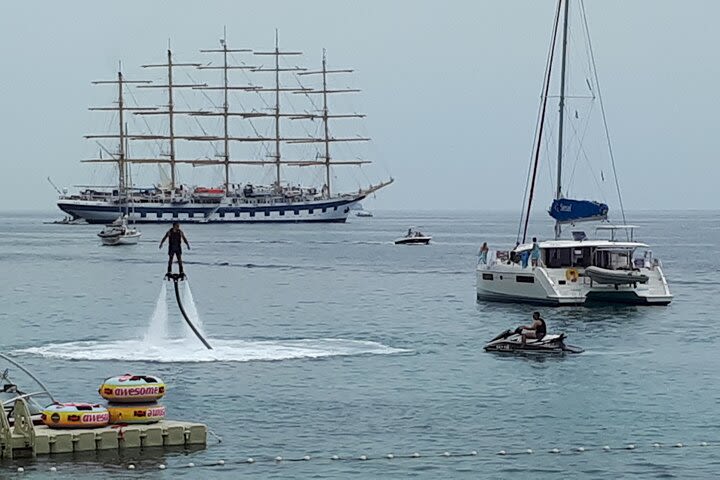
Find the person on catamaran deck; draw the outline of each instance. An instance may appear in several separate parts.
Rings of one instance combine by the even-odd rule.
[[[482,246],[480,248],[478,255],[478,263],[485,264],[487,263],[487,258],[489,250],[489,248],[487,244],[487,242],[483,242]]]
[[[521,336],[523,346],[528,338],[533,339],[541,340],[546,334],[546,330],[547,330],[545,321],[541,318],[540,313],[536,311],[533,314],[533,321],[531,325],[525,326],[521,326],[522,331]]]
[[[533,245],[532,243],[531,258],[531,263],[533,267],[537,267],[539,262],[541,251],[536,237],[532,238]]]
[[[161,241],[159,247],[161,248],[166,240],[168,240],[168,253],[169,257],[167,269],[168,274],[172,274],[172,267],[173,257],[176,257],[179,268],[179,272],[182,276],[184,274],[182,260],[182,251],[181,242],[184,242],[188,249],[191,249],[187,239],[182,231],[178,222],[174,222],[171,229],[169,229]]]

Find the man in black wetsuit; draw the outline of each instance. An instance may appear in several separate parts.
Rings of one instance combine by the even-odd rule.
[[[179,272],[182,276],[184,274],[182,260],[182,253],[181,242],[184,242],[189,250],[190,246],[184,234],[180,228],[179,223],[174,222],[172,227],[164,236],[160,243],[159,248],[161,248],[166,239],[169,246],[168,253],[169,257],[167,271],[168,275],[172,273],[172,266],[173,256],[176,256],[179,267]]]
[[[527,338],[541,340],[546,334],[546,325],[544,319],[541,318],[540,313],[536,311],[533,314],[533,323],[528,326],[524,326],[520,327],[522,330],[522,344],[525,345]]]

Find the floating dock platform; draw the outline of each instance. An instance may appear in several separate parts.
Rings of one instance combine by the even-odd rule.
[[[122,424],[90,429],[52,429],[44,425],[33,425],[26,403],[20,398],[15,405],[15,423],[11,427],[4,414],[0,411],[0,458],[11,459],[17,456],[28,456],[61,453],[66,453],[135,448],[174,446],[190,446],[207,445],[207,425],[197,423],[168,420],[164,420],[151,424]]]

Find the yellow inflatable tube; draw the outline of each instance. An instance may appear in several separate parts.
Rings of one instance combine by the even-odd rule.
[[[121,376],[111,377],[105,380],[99,389],[100,395],[105,399],[111,402],[124,403],[136,403],[149,402],[157,400],[164,396],[166,388],[165,384],[159,377],[146,375],[136,375],[126,374]]]
[[[74,403],[59,403],[50,405],[43,410],[41,417],[44,424],[51,428],[93,428],[105,426],[109,423],[110,415],[106,408],[98,404]]]
[[[109,404],[108,409],[110,417],[110,423],[115,424],[143,424],[154,423],[164,419],[166,412],[165,406],[153,402],[145,404]]]

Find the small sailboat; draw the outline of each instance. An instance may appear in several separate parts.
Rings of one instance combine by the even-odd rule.
[[[397,245],[428,245],[432,237],[424,234],[418,230],[414,230],[413,228],[409,228],[406,235],[395,240],[394,243]]]
[[[114,222],[106,226],[101,232],[97,234],[101,239],[103,245],[109,246],[126,245],[132,245],[137,244],[142,234],[135,228],[128,225],[127,219],[127,215],[122,215]]]

